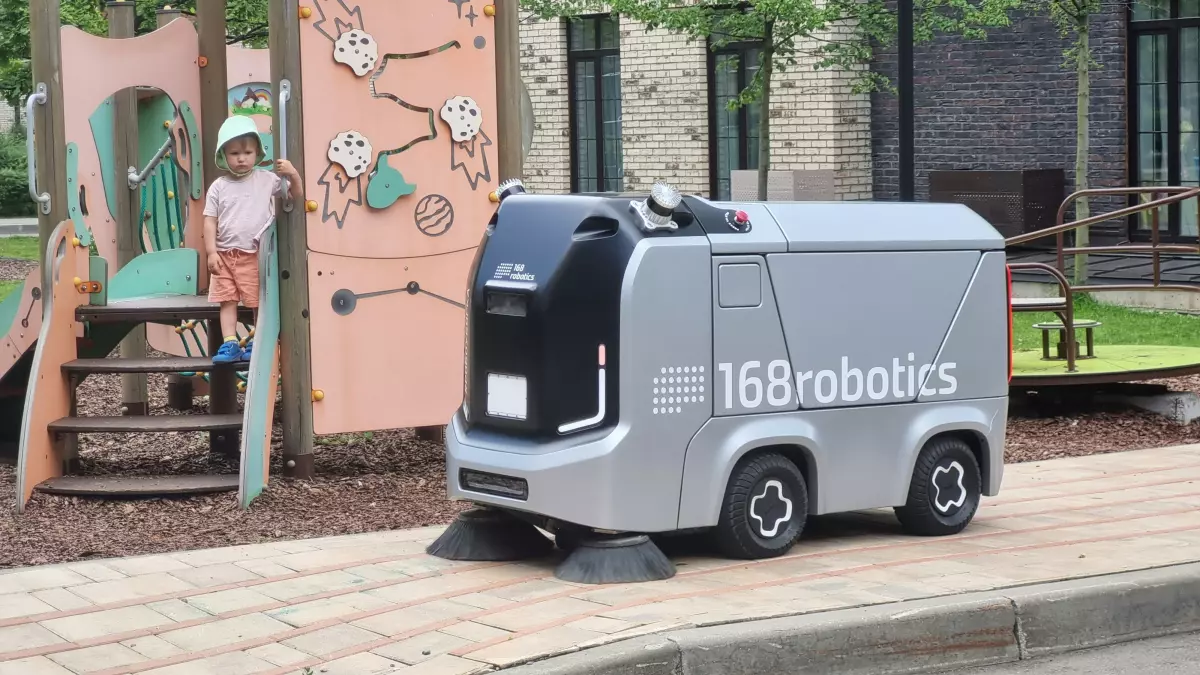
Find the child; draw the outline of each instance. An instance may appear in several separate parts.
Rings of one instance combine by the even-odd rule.
[[[257,314],[259,287],[258,245],[261,236],[274,219],[274,198],[282,189],[281,175],[289,180],[289,194],[293,200],[301,200],[303,190],[301,177],[291,163],[282,159],[275,161],[275,172],[256,170],[257,165],[265,158],[262,141],[253,120],[240,116],[227,119],[220,128],[215,161],[217,168],[229,174],[217,178],[208,189],[205,210],[204,233],[210,277],[209,300],[220,304],[220,326],[225,341],[213,358],[213,363],[228,363],[251,360],[252,340],[242,349],[236,336],[237,309],[239,301]]]

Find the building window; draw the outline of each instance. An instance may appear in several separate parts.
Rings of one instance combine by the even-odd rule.
[[[761,48],[759,42],[739,42],[725,45],[715,51],[708,51],[708,64],[710,148],[710,195],[717,200],[731,200],[731,170],[755,170],[758,165],[759,121],[761,108],[758,102],[743,106],[731,111],[727,107],[753,79],[760,65]]]
[[[1142,186],[1173,185],[1200,186],[1200,0],[1135,0],[1130,9],[1131,68],[1130,73],[1131,184]],[[1196,239],[1200,234],[1196,199],[1158,209],[1160,235],[1166,239]],[[1133,235],[1140,239],[1148,238],[1154,215],[1148,212],[1138,215]]]
[[[623,188],[620,67],[618,21],[616,16],[603,15],[578,18],[568,22],[568,51],[571,145],[572,192],[620,192]]]

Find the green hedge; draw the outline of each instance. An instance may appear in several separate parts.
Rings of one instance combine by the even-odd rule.
[[[24,217],[36,215],[35,206],[29,196],[24,130],[17,125],[10,132],[0,133],[0,217]]]

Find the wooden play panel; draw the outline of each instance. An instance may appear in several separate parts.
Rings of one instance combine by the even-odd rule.
[[[1145,345],[1096,345],[1094,358],[1076,360],[1077,372],[1068,374],[1064,360],[1043,360],[1040,349],[1014,351],[1012,385],[1106,383],[1152,379],[1200,373],[1200,348],[1188,347]]]

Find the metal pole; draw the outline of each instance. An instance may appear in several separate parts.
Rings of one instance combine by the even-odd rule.
[[[898,44],[899,136],[898,140],[899,184],[899,201],[915,201],[914,134],[913,33],[913,10],[914,0],[898,0]]]

